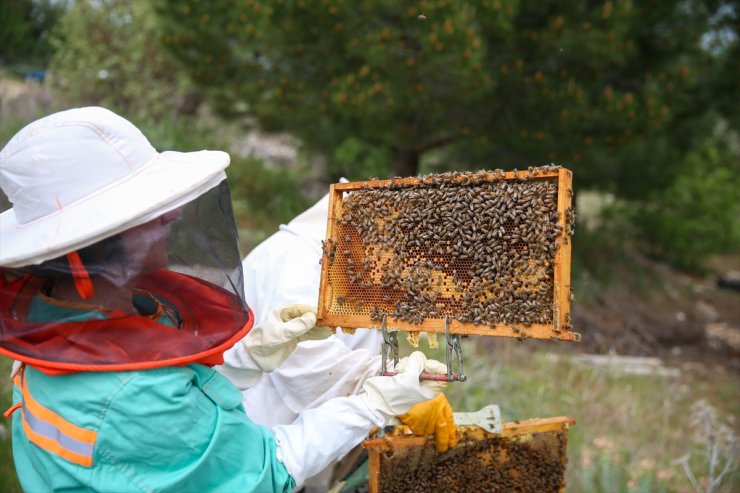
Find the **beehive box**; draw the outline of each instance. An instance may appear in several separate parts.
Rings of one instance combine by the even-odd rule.
[[[318,314],[320,324],[350,329],[362,327],[378,328],[384,316],[387,328],[415,332],[444,333],[445,317],[449,320],[450,333],[549,339],[580,340],[580,335],[570,331],[570,237],[573,233],[572,174],[568,169],[551,166],[518,172],[489,171],[429,175],[422,177],[335,184],[331,186],[326,239],[324,245]]]
[[[432,438],[403,435],[368,439],[363,444],[369,454],[369,493],[384,493],[443,492],[448,493],[489,492],[554,493],[563,491],[565,483],[567,440],[568,428],[576,422],[567,416],[505,423],[501,435],[491,434],[478,427],[457,426],[458,445],[444,453],[437,453]]]

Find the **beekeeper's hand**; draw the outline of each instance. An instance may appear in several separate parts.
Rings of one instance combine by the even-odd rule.
[[[434,435],[436,448],[439,452],[443,452],[456,445],[457,441],[452,407],[442,392],[436,398],[414,405],[407,413],[397,416],[402,423],[410,428],[415,435],[422,436]]]
[[[402,359],[396,368],[399,373],[392,377],[382,376],[370,377],[363,384],[363,392],[345,397],[336,397],[327,401],[318,407],[303,410],[295,421],[289,425],[279,425],[272,428],[277,443],[276,456],[284,465],[299,487],[306,478],[317,475],[332,462],[345,455],[365,438],[372,428],[385,426],[395,416],[405,414],[414,404],[436,398],[447,382],[419,381],[419,374],[423,371],[431,373],[446,373],[445,364],[432,360],[428,360],[422,352],[414,352],[407,358]]]
[[[427,359],[423,352],[415,351],[408,357],[401,359],[396,367],[397,374],[392,377],[382,376],[372,377],[365,381],[363,388],[366,394],[361,394],[366,399],[369,406],[383,415],[387,420],[393,417],[406,414],[413,405],[436,398],[445,386],[447,382],[431,381],[420,381],[419,376],[422,371],[429,373],[442,374],[447,372],[446,366],[439,361]]]
[[[295,349],[298,343],[305,340],[325,339],[333,333],[331,328],[323,326],[316,326],[316,310],[312,306],[295,304],[273,310],[263,322],[252,328],[242,341],[257,366],[264,372],[271,372],[281,365]]]

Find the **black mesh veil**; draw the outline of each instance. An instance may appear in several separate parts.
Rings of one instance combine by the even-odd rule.
[[[122,286],[154,269],[164,268],[201,279],[229,291],[245,304],[242,264],[238,248],[238,235],[232,208],[228,182],[224,179],[220,184],[178,209],[164,213],[158,218],[78,250],[82,265],[93,279],[101,278],[114,285]],[[39,264],[18,269],[42,278],[59,279],[70,278],[72,269],[67,255]]]
[[[231,198],[228,184],[225,179],[216,187],[181,208],[181,217],[172,223],[167,242],[168,258],[168,269],[202,279],[232,292],[245,304],[243,271],[238,246],[237,228],[233,214]]]

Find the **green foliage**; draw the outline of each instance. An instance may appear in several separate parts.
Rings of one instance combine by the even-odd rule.
[[[49,32],[67,7],[67,1],[41,0],[15,0],[3,3],[3,13],[0,17],[0,66],[7,64],[23,68],[45,68],[52,53],[49,41]]]
[[[423,1],[415,5],[379,0],[358,3],[345,0],[213,1],[156,0],[164,40],[190,77],[206,92],[223,115],[250,114],[267,130],[285,130],[301,138],[305,144],[332,157],[353,138],[367,148],[380,148],[393,157],[395,175],[416,174],[421,156],[434,149],[448,147],[454,168],[466,162],[485,167],[511,167],[554,161],[572,166],[580,184],[606,188],[602,175],[616,176],[614,157],[626,144],[646,142],[705,110],[720,63],[734,63],[701,48],[701,37],[711,29],[710,20],[721,2],[545,2],[531,0]]]
[[[181,116],[177,117],[173,116],[155,121],[151,118],[146,117],[139,119],[135,117],[130,119],[139,128],[157,150],[161,151],[172,150],[183,152],[188,152],[206,149],[225,149],[226,145],[220,128],[216,127],[210,122],[194,117]]]
[[[161,48],[156,32],[156,24],[149,1],[123,2],[115,0],[80,0],[61,18],[52,39],[55,51],[51,64],[54,88],[70,105],[101,105],[139,122],[150,120],[155,122],[183,114],[192,114],[198,107],[200,99]]]
[[[668,481],[659,479],[654,471],[641,471],[631,472],[624,466],[628,454],[616,454],[605,451],[598,451],[595,458],[589,459],[587,467],[581,466],[583,472],[578,478],[578,484],[569,489],[573,491],[596,493],[622,492],[627,493],[667,493],[671,491]]]
[[[243,228],[242,233],[248,238],[241,238],[245,252],[268,234],[274,232],[281,223],[287,222],[309,206],[310,198],[300,191],[301,178],[305,173],[299,169],[265,165],[262,161],[254,158],[243,158],[231,152],[231,162],[226,171],[231,191],[234,212],[238,222]],[[206,149],[228,149],[235,129],[226,125],[216,125],[206,120],[190,117],[181,116],[168,118],[156,122],[146,119],[140,122],[133,120],[158,150],[176,150],[185,152]]]
[[[600,291],[589,289],[591,282],[607,282],[614,277],[615,271],[621,269],[631,261],[634,249],[634,244],[630,244],[629,239],[634,237],[634,227],[628,220],[628,216],[621,203],[616,203],[612,201],[605,204],[602,209],[587,218],[578,217],[577,221],[576,232],[572,240],[572,265],[575,289],[583,292],[577,292],[577,296]],[[605,201],[614,196],[601,197]]]
[[[727,379],[718,379],[715,374],[707,374],[707,381],[697,381],[687,372],[674,379],[656,375],[632,375],[615,367],[611,369],[580,363],[570,352],[559,352],[551,344],[470,338],[463,341],[467,382],[448,386],[445,393],[455,411],[475,411],[490,403],[499,405],[504,421],[568,415],[577,421],[568,431],[568,459],[566,491],[577,493],[619,493],[692,491],[688,480],[674,460],[695,449],[706,449],[706,440],[692,433],[693,408],[703,399],[710,400],[720,418],[734,416],[733,402],[718,397],[721,388],[737,395],[737,384]],[[713,491],[737,491],[740,474],[728,475],[722,481],[728,488]],[[693,465],[697,479],[704,482],[709,476],[709,468],[698,462]],[[443,358],[444,349],[434,351],[422,349],[432,357]],[[402,342],[403,354],[412,350]]]
[[[416,6],[383,0],[358,3],[344,0],[214,1],[203,0],[135,2],[81,0],[64,17],[55,33],[54,82],[71,104],[103,104],[143,125],[154,124],[160,133],[178,125],[177,115],[193,113],[205,95],[221,115],[240,117],[267,130],[284,130],[302,139],[304,148],[328,156],[328,178],[366,179],[374,176],[411,175],[430,167],[437,171],[466,168],[513,168],[553,161],[574,169],[576,189],[606,190],[630,201],[646,246],[684,268],[698,265],[700,256],[719,250],[736,236],[716,239],[727,224],[727,210],[714,221],[713,205],[700,208],[691,225],[674,225],[680,205],[670,208],[671,198],[711,191],[726,174],[719,173],[703,185],[683,179],[697,166],[684,157],[704,141],[718,120],[736,126],[734,89],[738,47],[736,12],[720,2],[607,2],[599,4],[501,0],[425,1]],[[185,76],[201,90],[195,93]]]
[[[4,147],[11,138],[26,125],[29,123],[27,120],[19,117],[15,117],[11,115],[9,118],[3,118],[2,126],[0,124],[0,148]]]
[[[702,272],[706,267],[706,261],[716,254],[740,253],[740,204],[738,192],[740,188],[740,140],[737,133],[729,131],[726,126],[720,126],[715,135],[700,142],[686,154],[675,156],[673,167],[680,172],[665,183],[663,187],[626,200],[615,200],[613,195],[599,195],[610,200],[594,217],[580,218],[573,243],[572,260],[574,283],[578,296],[596,294],[605,283],[624,283],[627,278],[643,282],[643,288],[651,287],[648,272],[635,264],[635,252],[643,252],[654,258],[683,270]]]
[[[345,177],[351,181],[360,180],[365,180],[374,177],[384,176],[387,172],[387,165],[391,161],[392,157],[386,149],[369,146],[358,139],[353,137],[349,137],[336,148],[334,152],[334,159],[331,163],[330,173],[334,178]]]
[[[281,223],[286,223],[308,207],[309,201],[300,191],[300,182],[299,175],[293,171],[282,167],[267,167],[261,161],[254,159],[232,158],[232,163],[227,170],[234,204],[235,213],[249,228],[253,230],[274,232]]]
[[[637,227],[647,250],[657,257],[681,268],[700,271],[708,257],[717,253],[738,252],[740,247],[740,202],[738,194],[740,190],[740,152],[731,149],[729,143],[710,138],[684,157],[683,165],[684,171],[668,186],[651,194],[647,200],[634,204],[632,208],[633,222]]]
[[[740,17],[740,11],[736,2],[721,2],[721,6],[710,21],[711,28],[702,41],[706,48],[718,57],[718,63],[713,65],[709,80],[715,81],[711,99],[707,102],[712,110],[719,114],[730,123],[731,127],[736,129],[740,128],[740,100],[737,96],[738,90],[738,79],[737,75],[740,71],[740,42],[738,28]]]
[[[10,420],[4,418],[0,418],[0,491],[7,493],[20,493],[21,489],[16,474],[12,456],[11,443],[11,424]],[[0,408],[3,412],[11,406],[12,402],[12,381],[9,377],[11,370],[11,360],[3,356],[0,356],[0,386]]]

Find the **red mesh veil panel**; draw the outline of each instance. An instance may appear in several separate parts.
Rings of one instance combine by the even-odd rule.
[[[115,370],[154,367],[205,360],[218,363],[218,355],[245,335],[252,323],[251,313],[236,296],[221,288],[199,279],[173,272],[163,270],[151,274],[142,280],[141,287],[156,295],[165,297],[169,303],[183,310],[181,328],[171,327],[142,316],[114,316],[105,320],[95,319],[78,322],[57,322],[35,323],[27,321],[25,312],[42,284],[35,278],[19,279],[0,287],[0,351],[15,358],[33,363],[44,361],[49,368]]]
[[[241,262],[228,185],[224,182],[177,210],[168,212],[157,219],[79,250],[82,261],[94,282],[117,286],[134,286],[168,307],[175,314],[176,324],[165,324],[145,316],[126,315],[122,312],[108,312],[106,320],[84,317],[75,321],[39,321],[31,313],[34,301],[47,286],[69,281],[71,274],[66,256],[20,270],[22,276],[0,285],[0,352],[12,357],[51,368],[74,370],[86,369],[111,370],[154,367],[198,361],[214,364],[220,362],[221,354],[246,334],[252,323],[252,316],[244,300]]]

